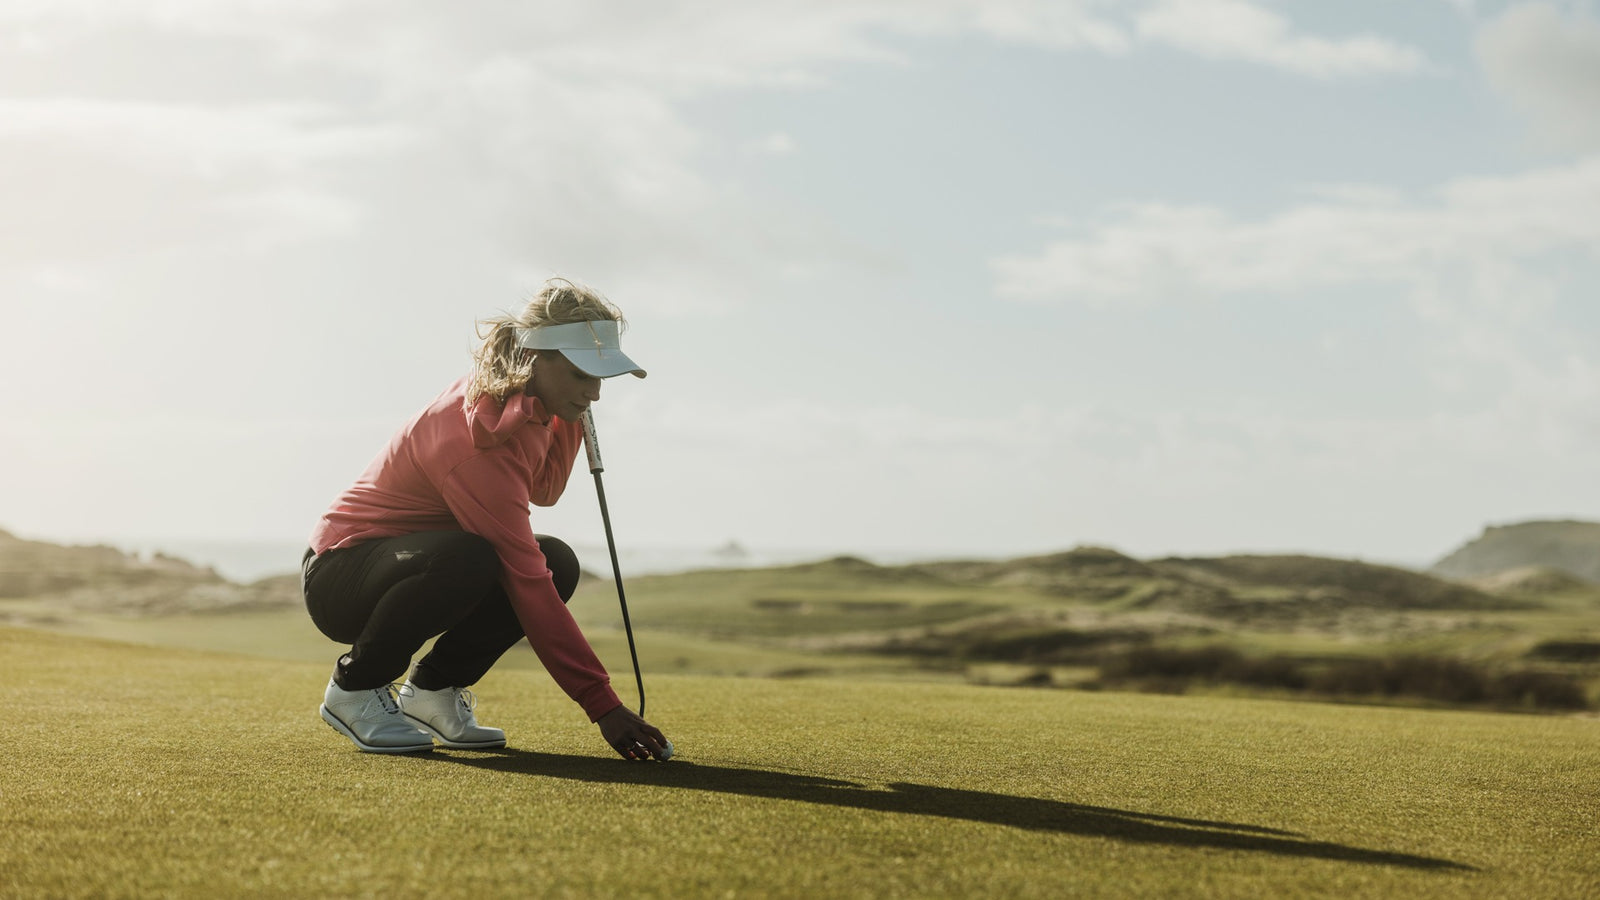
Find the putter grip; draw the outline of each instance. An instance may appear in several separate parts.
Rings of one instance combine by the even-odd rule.
[[[585,409],[582,415],[582,423],[584,438],[584,443],[591,473],[598,473],[604,471],[591,410]]]

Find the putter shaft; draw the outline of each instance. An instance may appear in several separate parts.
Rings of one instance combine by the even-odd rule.
[[[639,717],[644,718],[645,698],[642,676],[630,620],[602,478],[603,467],[591,412],[585,409],[582,419],[585,446],[592,475],[594,479],[617,592],[639,696]]]

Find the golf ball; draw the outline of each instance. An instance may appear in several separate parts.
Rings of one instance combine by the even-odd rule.
[[[663,761],[670,759],[674,754],[674,748],[670,740],[666,741],[663,749],[658,758]]]

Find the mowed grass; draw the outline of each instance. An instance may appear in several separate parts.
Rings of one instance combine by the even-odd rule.
[[[1600,720],[1224,699],[1020,690],[957,685],[759,680],[649,674],[650,717],[674,738],[680,758],[666,764],[619,761],[542,671],[499,669],[477,687],[482,720],[507,728],[513,747],[503,752],[441,751],[403,758],[360,754],[316,717],[328,664],[142,646],[0,627],[0,674],[5,690],[5,771],[0,787],[0,896],[186,896],[636,896],[1579,897],[1600,895]]]
[[[76,612],[39,626],[71,635],[178,649],[219,651],[291,661],[331,664],[350,647],[337,644],[318,632],[302,608],[287,608],[255,612],[197,613],[157,617],[131,617]],[[647,672],[727,676],[781,677],[799,674],[816,675],[894,677],[901,672],[927,679],[911,659],[791,649],[747,640],[735,640],[635,627],[636,647],[643,667]],[[609,614],[589,612],[582,626],[594,649],[622,686],[632,691],[632,661],[613,595]],[[496,669],[544,671],[536,655],[525,642],[514,647],[499,663]]]

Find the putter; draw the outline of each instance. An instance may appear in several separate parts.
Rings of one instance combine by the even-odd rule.
[[[645,694],[618,561],[616,548],[609,516],[601,474],[603,467],[591,410],[586,408],[582,415],[584,441],[590,469],[594,479],[621,611],[639,695],[639,706],[638,715],[643,719],[645,707]]]

